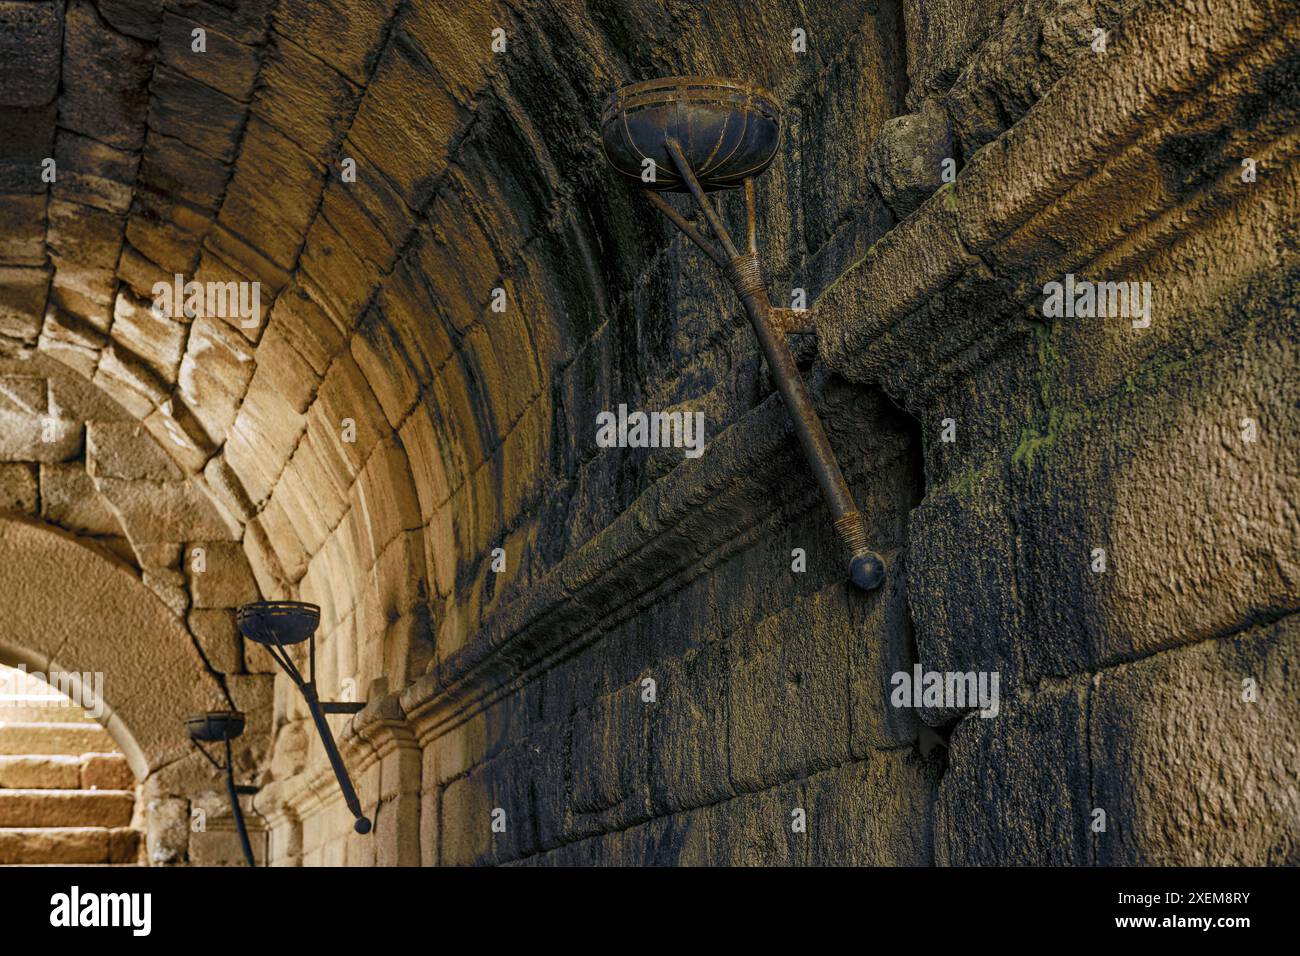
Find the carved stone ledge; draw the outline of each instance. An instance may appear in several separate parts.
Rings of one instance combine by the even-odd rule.
[[[1024,318],[1039,319],[1043,283],[1089,269],[1108,279],[1140,278],[1143,265],[1233,203],[1270,201],[1265,177],[1284,180],[1297,152],[1295,106],[1289,97],[1267,95],[1267,79],[1282,76],[1300,39],[1300,20],[1293,5],[1276,0],[1190,4],[1146,3],[1136,10],[1103,57],[1089,58],[1052,88],[1020,122],[975,155],[953,184],[941,190],[869,250],[866,256],[823,293],[817,302],[819,352],[828,366],[855,381],[877,383],[914,413],[1000,354],[1009,341],[1032,334]],[[1260,181],[1246,188],[1240,178],[1242,157],[1258,161]],[[1152,335],[1149,348],[1130,357],[1136,365],[1168,340]],[[1244,250],[1265,260],[1268,249]]]
[[[816,483],[795,446],[788,414],[775,394],[710,442],[706,455],[686,461],[648,489],[608,527],[490,619],[467,645],[401,692],[402,707],[424,743],[531,680],[538,673],[597,640],[604,629],[681,588],[685,583],[753,542],[773,526],[816,507],[821,500]],[[885,437],[864,428],[853,456],[871,469],[885,466],[905,451],[906,442],[892,433]],[[825,387],[810,381],[815,402],[827,404]],[[806,476],[806,482],[792,481],[790,475]],[[827,417],[833,430],[836,412]]]

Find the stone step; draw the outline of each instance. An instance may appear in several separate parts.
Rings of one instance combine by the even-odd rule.
[[[134,788],[135,780],[124,755],[114,753],[110,754],[0,756],[0,789],[47,789],[128,790]]]
[[[0,755],[79,755],[87,753],[113,752],[118,750],[111,736],[101,725],[91,723],[19,722],[0,724]]]
[[[0,827],[0,865],[133,865],[137,862],[140,834],[129,828],[81,827],[34,828],[12,828]]]
[[[73,706],[57,706],[17,705],[12,702],[6,702],[0,709],[0,724],[27,723],[36,723],[83,724],[96,722],[83,709]]]
[[[127,827],[131,822],[135,801],[135,791],[106,790],[12,789],[0,791],[0,828]]]
[[[81,789],[82,762],[80,756],[58,755],[33,755],[17,756],[0,756],[0,789]]]

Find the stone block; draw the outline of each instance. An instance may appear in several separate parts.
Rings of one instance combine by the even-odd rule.
[[[933,803],[940,770],[939,760],[923,758],[912,748],[873,752],[865,762],[847,764],[811,776],[804,786],[810,848],[809,863],[814,866],[927,866],[933,863],[932,828]]]
[[[245,110],[242,104],[220,92],[165,65],[160,65],[155,69],[150,87],[149,114],[150,129],[179,140],[224,163],[230,163],[235,159],[239,137],[244,122]],[[203,116],[203,122],[194,123],[192,117]]]
[[[86,470],[90,476],[159,481],[180,480],[183,476],[178,467],[139,424],[128,422],[92,421],[87,423],[86,440],[87,463]]]
[[[949,741],[949,766],[940,783],[934,818],[935,862],[940,865],[1087,865],[1093,861],[1089,835],[1093,807],[1088,744],[1089,678],[1079,677],[1066,682],[1040,685],[1032,695],[1019,696],[1013,701],[1003,698],[997,717],[967,716],[957,725]]]
[[[146,826],[146,853],[149,865],[164,865],[184,862],[187,857],[189,838],[189,800],[174,797],[154,799],[147,802],[144,815]]]
[[[189,546],[186,560],[191,595],[195,608],[233,608],[258,599],[258,590],[243,549],[237,541],[206,541]],[[203,571],[195,570],[197,548],[203,548]]]
[[[151,130],[144,145],[144,152],[140,159],[139,178],[142,184],[160,193],[181,200],[213,216],[220,206],[231,171],[225,163],[178,139],[163,134],[156,130]]]
[[[62,89],[59,105],[60,126],[118,149],[133,151],[140,149],[144,138],[146,114],[150,100],[149,86],[154,56],[152,46],[115,31],[101,19],[94,5],[86,0],[74,0],[65,8]]]
[[[34,344],[41,329],[52,270],[47,267],[12,267],[0,266],[0,336]]]
[[[886,122],[867,154],[867,176],[880,192],[885,202],[899,219],[905,218],[941,186],[944,160],[954,160],[953,173],[956,174],[955,148],[946,114],[936,101],[927,99],[919,112],[897,117]]]
[[[163,15],[159,39],[159,57],[166,65],[223,93],[236,101],[247,102],[251,97],[259,66],[257,49],[234,39],[204,20],[197,20],[168,11]],[[203,29],[203,50],[196,52],[194,30]]]
[[[43,464],[39,469],[41,512],[45,519],[75,532],[99,536],[121,535],[123,531],[114,513],[106,501],[99,496],[93,481],[79,461],[66,464]]]
[[[369,78],[386,24],[397,5],[397,0],[361,0],[355,3],[344,0],[323,0],[310,8],[288,8],[277,11],[275,31],[278,35],[307,50],[358,85],[364,84]]]
[[[728,719],[731,782],[738,791],[759,790],[814,768],[824,768],[844,762],[849,756],[850,734],[849,702],[845,684],[850,634],[843,584],[792,603],[790,608],[760,622],[751,633],[734,633],[729,640]]]
[[[189,862],[195,866],[226,866],[241,867],[247,865],[237,830],[222,827],[209,829],[191,834],[188,848]],[[266,835],[263,831],[250,827],[249,837],[256,865],[263,866],[266,862]],[[250,816],[246,810],[246,820]]]
[[[0,463],[0,510],[5,511],[33,514],[38,510],[40,500],[37,468],[33,465],[26,463]]]
[[[688,650],[682,659],[647,668],[646,677],[655,681],[656,702],[644,704],[649,721],[653,755],[649,769],[650,794],[657,812],[674,812],[727,799],[735,794],[729,775],[728,720],[729,666],[727,645],[713,644]]]
[[[353,115],[361,94],[360,87],[302,48],[301,44],[272,32],[251,110],[252,114],[293,139],[300,149],[319,163],[333,162],[330,175],[340,175],[336,153]]]
[[[117,754],[88,754],[81,757],[80,776],[80,788],[84,790],[100,790],[123,791],[135,788],[136,781],[124,756]]]
[[[254,372],[253,349],[243,335],[222,320],[202,317],[192,323],[185,353],[180,364],[177,380],[180,395],[210,438],[220,440],[234,422],[241,401]]]
[[[7,0],[0,4],[0,89],[4,105],[24,107],[41,105],[50,102],[58,91],[61,64],[62,6],[55,2],[14,2]]]
[[[243,137],[239,162],[226,193],[220,219],[278,266],[285,269],[292,268],[317,208],[324,181],[324,170],[291,140],[272,126],[254,116],[250,119]]]
[[[188,626],[209,664],[218,671],[224,673],[235,673],[242,670],[242,638],[238,633],[233,609],[224,608],[196,609],[189,611]]]
[[[0,262],[15,266],[38,267],[45,265],[44,236],[46,229],[46,197],[40,193],[7,193],[0,196]]]
[[[1179,648],[1104,670],[1096,680],[1090,719],[1090,752],[1094,805],[1106,811],[1106,832],[1091,834],[1095,864],[1106,866],[1293,866],[1300,862],[1300,789],[1296,785],[1300,754],[1295,728],[1300,725],[1300,696],[1295,693],[1295,667],[1300,655],[1300,623],[1293,614],[1274,624],[1261,624],[1228,637]]]
[[[98,5],[105,20],[116,30],[126,35],[151,42],[157,40],[162,13],[163,0],[99,0]]]
[[[898,67],[903,62],[898,7],[890,4],[876,4],[874,12],[863,15],[861,31],[844,52],[811,86],[797,139],[789,136],[786,148],[790,164],[798,163],[802,205],[817,212],[804,222],[806,247],[813,252],[822,247],[841,224],[881,202],[862,173],[846,175],[847,170],[863,170],[863,158],[883,125],[900,112],[906,81]]]

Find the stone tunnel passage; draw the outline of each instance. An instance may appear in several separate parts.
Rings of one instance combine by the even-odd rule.
[[[754,0],[746,6],[597,0],[0,0],[0,643],[45,666],[101,673],[138,787],[143,859],[152,864],[239,864],[221,779],[189,746],[181,719],[197,711],[238,709],[249,717],[234,762],[262,860],[276,865],[675,864],[1287,863],[1300,859],[1296,775],[1297,441],[1297,172],[1296,10],[1277,0],[863,0]],[[783,113],[780,147],[756,185],[759,246],[773,306],[810,308],[789,342],[888,576],[877,591],[850,588],[832,522],[744,313],[718,270],[605,161],[598,130],[605,98],[622,84],[669,75],[733,76],[765,88]],[[320,697],[366,707],[327,718],[374,832],[356,835],[304,702],[264,651],[237,631],[236,609],[258,599],[316,603]],[[1045,315],[1040,290],[1067,277],[1152,284],[1148,327],[1116,314]],[[703,421],[703,453],[600,440],[598,416],[621,408]],[[998,716],[891,692],[914,672],[1001,678]],[[738,191],[712,194],[738,237],[745,209]],[[1204,802],[1197,779],[1214,766],[1218,785]],[[1181,773],[1163,767],[1166,749],[1186,755]]]

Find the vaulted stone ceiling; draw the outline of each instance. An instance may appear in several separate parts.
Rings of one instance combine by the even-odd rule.
[[[151,860],[184,859],[189,796],[212,787],[207,767],[190,755],[177,718],[185,708],[235,705],[251,717],[239,768],[310,826],[275,851],[277,859],[473,861],[514,859],[645,823],[645,809],[729,820],[694,829],[748,860],[752,798],[833,773],[844,832],[876,832],[876,805],[934,807],[939,767],[912,747],[918,733],[865,684],[900,660],[992,661],[1048,682],[1049,704],[1063,670],[1097,694],[1095,671],[1147,651],[1255,625],[1254,608],[1293,608],[1291,492],[1258,496],[1221,519],[1212,487],[1181,479],[1211,457],[1207,430],[1175,451],[1142,451],[1155,426],[1126,424],[1073,445],[1057,433],[1122,391],[1182,436],[1211,413],[1149,383],[1220,346],[1266,311],[1280,343],[1251,351],[1267,365],[1203,404],[1283,421],[1295,314],[1233,288],[1251,309],[1223,307],[1225,288],[1294,268],[1294,15],[1280,2],[1141,0],[710,0],[0,0],[0,545],[44,555],[46,589],[17,590],[39,662],[61,648],[39,608],[79,574],[144,606],[151,592],[184,627],[147,622],[98,648],[127,704],[165,696],[133,763],[178,839],[150,839]],[[873,597],[847,597],[817,538],[831,533],[747,325],[715,272],[605,164],[596,133],[604,97],[624,82],[675,73],[736,75],[770,88],[785,111],[782,153],[758,184],[764,262],[776,300],[801,287],[818,306],[817,343],[794,341],[850,480],[862,491],[873,541],[909,568]],[[1093,577],[1069,561],[1111,533],[1057,527],[1053,504],[1077,502],[1077,461],[1110,468],[1099,448],[1146,456],[1157,498],[1115,510],[1169,523],[1116,525],[1146,547],[1123,591],[1150,614],[1111,643],[1058,626],[1061,581],[1093,608]],[[234,626],[234,607],[262,596],[321,604],[320,696],[370,702],[343,746],[368,808],[386,804],[370,844],[321,809],[336,792],[301,700]],[[934,841],[909,823],[856,858],[827,843],[816,859],[953,860],[1064,815],[1021,796],[1040,762],[981,764],[985,746],[958,742],[944,812],[959,822]],[[1025,308],[1045,280],[1100,262],[1108,275],[1163,277],[1171,310],[1147,337],[1129,326],[1049,324]],[[713,444],[706,459],[594,445],[594,414],[622,404],[704,410]],[[651,725],[624,701],[648,667],[688,684],[689,712],[662,708],[652,770],[681,777],[643,795],[624,779]],[[154,286],[180,277],[202,283],[259,283],[259,321],[155,309]],[[1005,468],[1060,440],[1056,478],[1016,474],[1021,523],[1003,517]],[[1212,523],[1266,528],[1239,557],[1194,530]],[[1069,757],[1082,795],[1111,745],[1101,736]],[[500,802],[526,824],[497,845],[477,823]],[[1277,441],[1252,475],[1294,477],[1293,444]],[[94,631],[98,602],[80,600],[65,630]],[[937,443],[940,422],[959,413],[969,445]],[[169,675],[156,689],[131,656],[144,648]],[[1039,847],[1084,854],[1080,824]],[[1158,752],[1177,704],[1149,708]],[[1259,159],[1259,188],[1237,190],[1241,156]],[[790,582],[793,547],[823,566]],[[1007,802],[982,802],[989,776],[1006,777]],[[1223,566],[1241,580],[1204,586],[1202,572]],[[1007,754],[1039,754],[1012,729]],[[1094,30],[1116,34],[1111,52],[1093,50]],[[961,176],[936,197],[944,160]],[[1199,805],[1202,781],[1188,777],[1186,805]],[[877,785],[855,777],[869,750]],[[1042,720],[1051,749],[1071,736]],[[1139,671],[1133,699],[1152,697]]]
[[[585,471],[610,468],[626,502],[648,478],[591,456],[586,437],[555,430],[597,392],[656,390],[663,402],[751,390],[756,364],[731,371],[717,344],[668,335],[658,291],[637,278],[673,238],[604,167],[595,133],[603,97],[625,79],[689,70],[744,75],[790,97],[827,66],[815,45],[806,58],[759,38],[788,33],[784,4],[545,4],[147,0],[32,0],[0,4],[5,50],[1,71],[0,335],[9,356],[45,355],[82,376],[137,420],[210,501],[242,546],[264,596],[297,595],[323,604],[326,626],[385,636],[385,661],[356,662],[365,678],[408,679],[427,665],[436,628],[452,651],[502,584],[482,574],[492,547],[504,547],[521,579],[542,559],[518,517],[539,507],[578,544],[618,509],[587,493]],[[879,123],[898,111],[902,94],[899,12],[888,4],[846,14],[833,2],[803,12],[824,31],[846,16],[875,38],[861,55],[883,83],[863,100]],[[152,307],[153,287],[178,275],[201,282],[260,282],[261,321],[250,328],[209,315],[168,317]],[[704,354],[703,370],[663,376],[667,357],[679,349]],[[138,563],[160,581],[172,557],[140,552]],[[430,609],[462,590],[470,611]],[[622,329],[616,346],[599,334],[612,321]],[[775,251],[788,262],[801,256],[799,242]],[[180,529],[179,541],[212,538],[212,533]],[[504,311],[491,309],[494,290],[504,289]],[[798,182],[775,180],[773,190],[797,190]],[[492,48],[499,28],[509,55]]]

